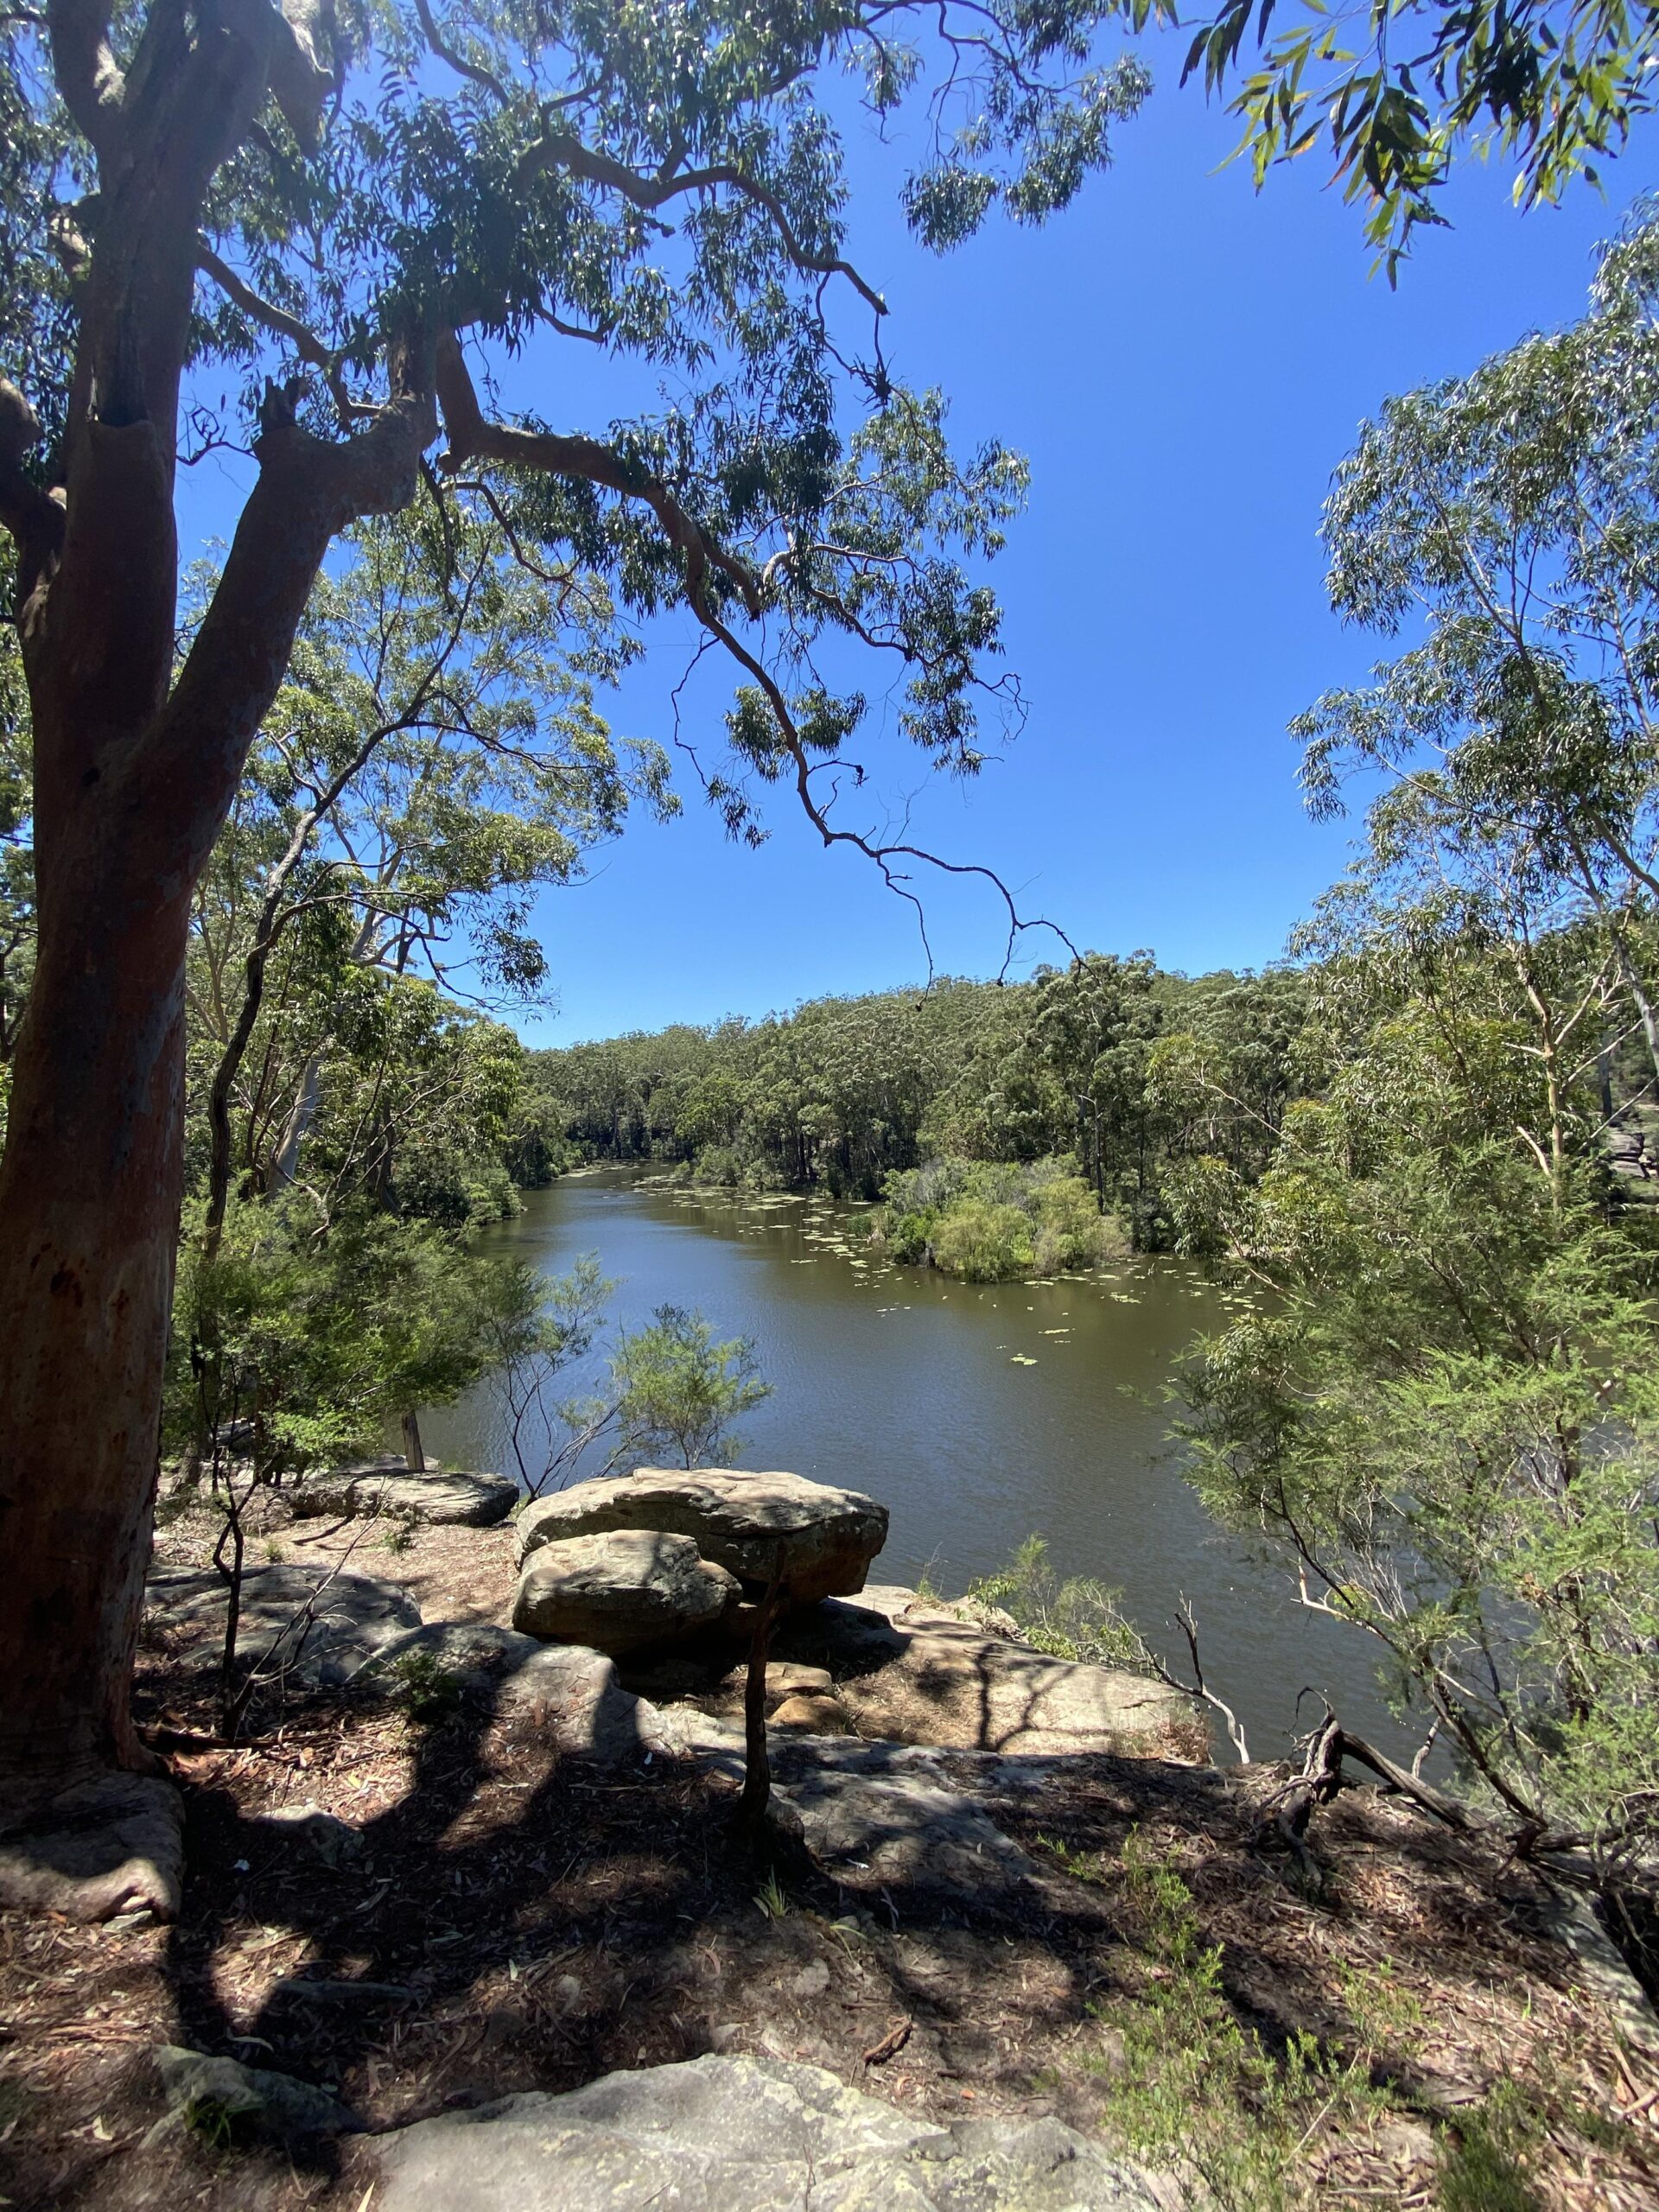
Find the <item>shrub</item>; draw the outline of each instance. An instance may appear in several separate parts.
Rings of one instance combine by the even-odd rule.
[[[1015,1205],[990,1204],[976,1198],[963,1198],[941,1217],[930,1243],[933,1263],[943,1270],[969,1281],[996,1281],[1019,1276],[1031,1269],[1034,1256],[1033,1227],[1029,1216]]]
[[[1024,1541],[1004,1569],[970,1586],[969,1598],[1002,1609],[1016,1622],[1024,1641],[1058,1657],[1152,1673],[1154,1666],[1139,1633],[1121,1612],[1121,1593],[1092,1578],[1060,1579],[1051,1562],[1047,1539],[1034,1534]]]
[[[1094,1196],[1069,1158],[1054,1158],[1025,1165],[942,1159],[888,1177],[885,1186],[886,1211],[876,1221],[874,1238],[893,1259],[908,1262],[925,1262],[965,1280],[983,1282],[1096,1266],[1127,1256],[1129,1243],[1122,1223],[1099,1212]]]

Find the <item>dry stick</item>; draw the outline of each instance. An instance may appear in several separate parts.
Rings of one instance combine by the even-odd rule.
[[[781,1539],[777,1546],[772,1576],[753,1626],[745,1693],[746,1770],[737,1821],[752,1838],[759,1836],[769,1804],[771,1784],[765,1708],[766,1666],[772,1630],[785,1594],[783,1586],[787,1547]]]

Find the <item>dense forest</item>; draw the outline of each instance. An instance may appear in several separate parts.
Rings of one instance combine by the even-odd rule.
[[[810,1003],[785,1016],[630,1037],[531,1056],[530,1082],[556,1124],[589,1157],[681,1162],[697,1180],[765,1187],[820,1187],[835,1197],[877,1199],[893,1174],[944,1158],[1026,1165],[1065,1155],[1103,1209],[1122,1214],[1141,1245],[1160,1247],[1173,1235],[1167,1189],[1181,1160],[1220,1156],[1247,1177],[1259,1172],[1294,1090],[1293,1046],[1306,1019],[1306,982],[1298,969],[1189,980],[1160,973],[1147,955],[1091,956],[1010,984],[947,980],[920,988]],[[1215,1083],[1202,1096],[1176,1070],[1190,1056],[1200,1058]]]

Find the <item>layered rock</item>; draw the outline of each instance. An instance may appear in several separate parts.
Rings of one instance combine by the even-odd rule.
[[[239,1648],[246,1654],[264,1655],[270,1668],[323,1686],[340,1685],[379,1651],[422,1624],[419,1608],[401,1585],[324,1564],[272,1564],[246,1572],[240,1595]],[[219,1664],[228,1589],[225,1578],[211,1569],[159,1573],[149,1577],[146,1592],[150,1620],[156,1625],[194,1635],[200,1643],[185,1663],[213,1668]]]
[[[587,1646],[614,1655],[639,1649],[711,1628],[738,1602],[741,1588],[734,1574],[703,1558],[690,1536],[648,1528],[617,1527],[536,1548],[520,1580],[513,1610],[514,1629],[535,1637]]]
[[[478,2109],[429,2119],[390,2135],[378,2149],[382,2212],[634,2212],[671,2204],[681,2212],[769,2212],[808,2204],[823,2212],[1175,2212],[1184,2200],[1173,2183],[1109,2154],[1058,2120],[965,2120],[943,2126],[846,2087],[828,2070],[785,2061],[711,2056],[639,2071],[616,2073],[560,2095],[531,2091]]]
[[[803,1604],[862,1589],[869,1564],[887,1541],[887,1509],[864,1494],[815,1483],[791,1473],[709,1469],[684,1471],[641,1469],[628,1476],[588,1482],[526,1507],[518,1522],[518,1554],[521,1566],[545,1547],[613,1530],[652,1530],[690,1537],[703,1559],[754,1585],[769,1581],[782,1542],[785,1575],[791,1598]]]
[[[397,1520],[432,1525],[495,1526],[508,1518],[520,1494],[514,1481],[500,1474],[455,1471],[410,1473],[400,1464],[376,1464],[308,1477],[288,1495],[294,1514],[300,1518],[330,1516],[357,1518],[383,1516]]]
[[[1189,1697],[1128,1671],[1057,1658],[938,1608],[901,1586],[878,1586],[864,1591],[860,1605],[833,1604],[783,1630],[779,1641],[791,1657],[823,1662],[836,1677],[836,1693],[862,1734],[906,1744],[941,1745],[1038,1757],[1076,1753],[1207,1758],[1208,1735]]]

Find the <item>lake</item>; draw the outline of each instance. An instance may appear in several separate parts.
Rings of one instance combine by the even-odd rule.
[[[874,1572],[880,1580],[913,1584],[925,1572],[947,1593],[1000,1567],[1028,1534],[1043,1534],[1061,1573],[1097,1577],[1122,1592],[1125,1609],[1154,1646],[1185,1661],[1171,1613],[1183,1592],[1194,1605],[1211,1681],[1240,1713],[1258,1759],[1287,1749],[1299,1690],[1324,1693],[1349,1723],[1401,1750],[1406,1740],[1381,1705],[1363,1639],[1300,1608],[1284,1575],[1216,1528],[1183,1479],[1163,1392],[1194,1332],[1225,1320],[1224,1297],[1179,1262],[1140,1261],[1106,1276],[980,1287],[868,1257],[848,1236],[858,1211],[784,1195],[747,1198],[651,1183],[625,1170],[585,1171],[526,1197],[520,1217],[483,1232],[485,1249],[512,1252],[556,1274],[590,1252],[615,1281],[609,1321],[636,1328],[664,1301],[699,1310],[721,1337],[749,1337],[773,1394],[741,1423],[738,1465],[782,1469],[870,1492],[892,1510],[891,1537]],[[422,1415],[426,1446],[444,1465],[512,1471],[505,1414],[486,1385],[451,1408]],[[1319,1718],[1318,1697],[1303,1702],[1304,1726]]]

